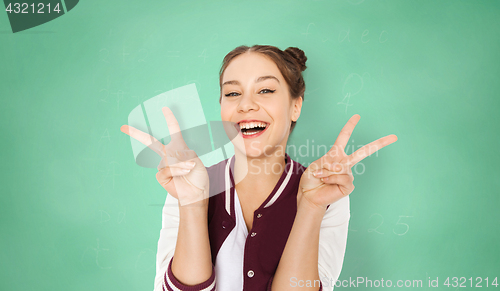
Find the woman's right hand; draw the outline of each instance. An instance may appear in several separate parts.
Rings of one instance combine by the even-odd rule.
[[[209,179],[207,171],[202,162],[193,150],[190,150],[182,137],[179,125],[171,110],[167,107],[163,107],[162,111],[165,117],[171,138],[171,141],[166,145],[164,145],[154,137],[131,126],[125,125],[121,126],[121,131],[127,134],[147,146],[159,155],[162,159],[158,167],[157,180],[168,193],[179,200],[181,206],[190,204],[197,205],[207,205],[209,194]]]

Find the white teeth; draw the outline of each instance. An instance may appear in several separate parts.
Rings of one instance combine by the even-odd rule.
[[[265,128],[267,125],[266,123],[260,122],[251,122],[249,123],[240,123],[240,128],[245,129],[249,129],[257,127],[261,127]]]
[[[267,123],[261,122],[248,122],[243,123],[239,123],[240,129],[249,129],[257,127],[265,128],[267,127]],[[253,133],[243,132],[242,130],[242,134],[245,135],[252,135],[257,133]]]

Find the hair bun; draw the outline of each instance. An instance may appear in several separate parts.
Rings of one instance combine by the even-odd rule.
[[[286,52],[292,56],[295,59],[301,70],[302,71],[303,71],[308,67],[304,64],[306,64],[307,58],[305,55],[304,51],[296,47],[289,47],[284,51]]]

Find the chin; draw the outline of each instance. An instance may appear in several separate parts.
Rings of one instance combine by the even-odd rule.
[[[249,144],[247,145],[246,150],[246,155],[247,157],[256,158],[264,158],[275,157],[284,155],[285,151],[283,147],[280,145],[274,145],[266,144],[256,143],[251,145]]]
[[[247,158],[263,158],[267,156],[267,155],[263,154],[265,153],[259,152],[247,152],[246,155]]]
[[[261,143],[249,142],[246,142],[242,143],[233,143],[235,150],[236,151],[237,151],[248,158],[259,158],[264,157],[267,155],[264,151],[264,147],[259,144]]]

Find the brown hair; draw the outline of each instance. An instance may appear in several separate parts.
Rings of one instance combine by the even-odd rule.
[[[304,98],[305,84],[302,74],[302,72],[307,68],[305,64],[307,60],[307,58],[302,50],[296,47],[289,47],[283,51],[275,46],[263,45],[255,45],[250,47],[246,46],[239,46],[227,54],[224,58],[220,71],[220,75],[219,79],[220,83],[221,94],[219,102],[221,102],[222,94],[222,77],[225,70],[231,61],[236,57],[247,52],[255,52],[263,54],[272,60],[277,66],[284,78],[289,88],[289,92],[292,99],[295,99],[300,97]],[[292,120],[291,132],[295,126],[296,122]]]

